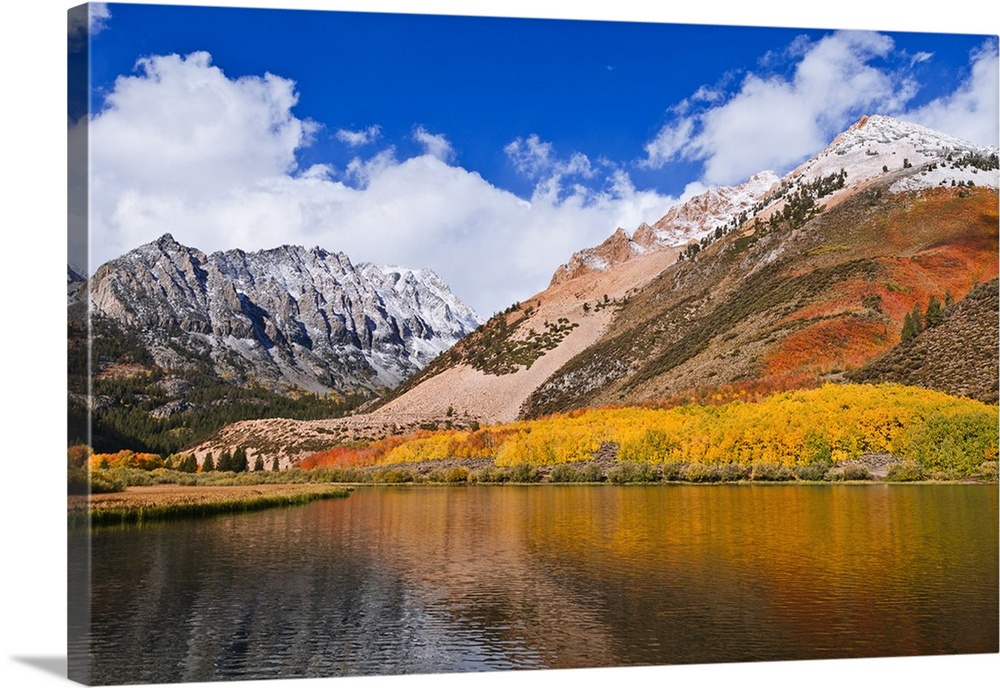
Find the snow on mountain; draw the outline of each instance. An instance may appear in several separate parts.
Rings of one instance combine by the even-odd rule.
[[[714,188],[671,208],[652,225],[643,222],[630,236],[620,227],[601,245],[577,252],[554,273],[552,284],[557,284],[590,271],[604,271],[636,256],[663,248],[680,247],[711,238],[717,230],[730,230],[759,214],[765,216],[781,210],[789,193],[831,176],[846,173],[842,188],[832,192],[822,201],[830,205],[878,180],[891,178],[890,193],[912,191],[939,186],[976,185],[997,189],[998,185],[997,148],[979,146],[949,135],[887,116],[876,115],[864,117],[836,137],[829,146],[780,179],[771,171],[759,172],[742,185]]]
[[[599,246],[578,251],[567,263],[559,267],[553,277],[552,284],[557,284],[590,271],[603,271],[639,255],[660,249],[678,247],[703,238],[721,227],[725,227],[742,215],[749,214],[758,202],[779,187],[780,181],[774,173],[765,171],[754,175],[745,183],[737,186],[713,188],[683,203],[670,208],[665,215],[652,225],[643,222],[630,236],[620,227],[613,235]]]
[[[779,186],[780,180],[773,172],[765,171],[752,176],[746,183],[737,186],[713,188],[671,209],[646,232],[636,231],[642,236],[633,236],[636,241],[647,248],[680,246],[699,240],[719,227],[723,227],[744,213],[749,213],[756,204]]]
[[[961,165],[961,160],[970,154],[984,156],[997,155],[997,148],[980,146],[947,134],[887,116],[874,115],[864,117],[835,138],[827,148],[789,173],[783,180],[789,183],[808,182],[844,170],[848,172],[847,185],[853,187],[880,178],[887,174],[903,170],[909,170],[889,188],[891,192],[913,190],[960,182],[998,188],[998,170],[983,170],[971,165]]]
[[[168,367],[193,356],[209,356],[217,372],[253,380],[321,392],[333,389],[376,389],[395,386],[480,324],[477,314],[452,294],[445,283],[431,271],[367,264],[354,266],[345,254],[290,245],[252,253],[236,249],[209,254],[181,245],[168,234],[100,267],[91,281],[91,299],[95,313],[140,331],[160,364]]]

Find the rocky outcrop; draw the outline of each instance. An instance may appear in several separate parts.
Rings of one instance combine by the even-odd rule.
[[[653,226],[643,222],[630,236],[620,227],[601,245],[576,252],[569,260],[555,271],[549,286],[560,284],[589,272],[609,270],[636,256],[663,249],[681,247],[690,242],[696,242],[720,228],[732,227],[748,218],[754,206],[780,187],[780,181],[772,172],[761,172],[739,186],[714,188],[669,209]]]
[[[593,271],[603,271],[618,265],[644,250],[635,242],[630,239],[622,228],[618,228],[608,239],[598,246],[582,250],[574,254],[569,262],[559,267],[553,275],[550,286],[560,284]]]

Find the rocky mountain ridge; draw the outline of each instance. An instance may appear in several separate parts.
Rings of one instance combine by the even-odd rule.
[[[288,245],[253,253],[236,249],[208,254],[182,245],[167,234],[99,267],[89,282],[89,293],[94,315],[109,319],[125,329],[140,333],[157,363],[167,369],[182,366],[190,359],[208,359],[218,374],[246,382],[321,393],[332,391],[378,391],[398,384],[480,324],[477,314],[452,294],[442,280],[431,271],[372,264],[353,265],[345,254]]]
[[[830,207],[875,181],[893,177],[892,193],[946,186],[977,184],[997,189],[996,175],[983,174],[969,159],[996,157],[997,149],[973,144],[958,138],[887,116],[865,116],[840,134],[823,150],[781,178],[771,171],[763,171],[753,175],[743,184],[713,188],[672,207],[652,225],[643,223],[630,234],[620,227],[600,245],[580,250],[554,272],[551,284],[557,284],[587,272],[607,270],[631,258],[664,248],[676,248],[705,242],[758,217],[766,219],[784,209],[795,192],[849,170],[849,181],[840,189],[832,189],[823,202]]]
[[[731,224],[738,218],[751,212],[754,206],[780,186],[780,180],[774,173],[768,171],[755,174],[746,182],[737,186],[713,188],[671,208],[653,224],[641,223],[630,236],[620,227],[599,246],[580,250],[556,270],[551,281],[552,286],[591,271],[605,271],[634,257],[658,250],[681,247],[693,241],[698,241],[718,229]]]

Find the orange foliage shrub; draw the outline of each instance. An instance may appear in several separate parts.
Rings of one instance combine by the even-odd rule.
[[[112,468],[133,468],[145,470],[152,470],[165,467],[163,457],[157,454],[147,453],[139,453],[128,450],[122,450],[116,453],[95,453],[90,456],[89,463],[91,469]]]
[[[412,435],[407,437],[393,436],[362,446],[346,446],[336,447],[309,455],[299,462],[299,467],[305,469],[320,467],[341,468],[370,466],[375,464],[394,448],[415,437]]]
[[[844,316],[816,322],[805,327],[776,344],[766,359],[765,370],[768,375],[779,375],[792,372],[826,372],[832,369],[840,369],[859,366],[889,347],[897,336],[895,328],[890,332],[886,325],[850,316]]]

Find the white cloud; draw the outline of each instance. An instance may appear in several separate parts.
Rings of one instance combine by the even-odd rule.
[[[551,159],[553,155],[552,144],[547,142],[542,142],[536,134],[532,134],[525,139],[519,138],[507,145],[504,150],[508,157],[519,172],[530,179],[537,179],[552,167]]]
[[[93,260],[103,261],[135,246],[140,235],[146,240],[150,231],[172,231],[166,219],[182,208],[188,211],[207,208],[223,199],[236,200],[249,188],[296,172],[295,150],[308,144],[316,125],[290,114],[297,100],[293,82],[270,74],[229,80],[205,52],[182,56],[174,55],[146,57],[137,63],[135,75],[118,77],[103,109],[89,123],[91,222],[96,250]]]
[[[91,20],[91,33],[95,34],[106,28],[107,24],[111,17],[111,13],[108,7],[107,3],[99,2],[88,3]]]
[[[373,143],[380,136],[381,128],[377,125],[373,125],[364,129],[355,131],[344,129],[340,129],[335,133],[335,137],[342,142],[352,147],[357,147]]]
[[[219,186],[238,186],[266,177],[290,173],[295,170],[295,150],[307,144],[316,125],[296,118],[290,111],[298,99],[293,82],[270,74],[229,80],[219,68],[212,65],[209,54],[200,52],[183,57],[173,55],[144,58],[137,63],[138,75],[118,78],[103,110],[89,124],[93,164],[101,180],[136,191],[172,191],[197,196],[217,193]]]
[[[690,142],[695,128],[696,120],[690,117],[685,117],[663,127],[655,138],[645,146],[647,157],[643,164],[649,167],[660,167],[681,155]]]
[[[592,191],[589,186],[582,185],[579,181],[566,184],[566,179],[593,180],[598,176],[598,168],[605,168],[607,181],[613,182],[617,171],[615,166],[605,161],[595,165],[585,154],[574,152],[567,158],[558,157],[551,142],[542,141],[535,133],[525,138],[518,138],[508,144],[504,150],[516,170],[530,180],[536,182],[532,200],[555,203],[575,198],[575,202],[592,203],[601,198],[601,193]]]
[[[349,162],[345,172],[345,178],[360,188],[366,188],[372,180],[389,168],[398,164],[395,153],[395,148],[391,147],[379,152],[372,157],[367,159],[356,157]]]
[[[937,99],[917,109],[905,113],[904,117],[917,123],[961,137],[978,144],[996,146],[1000,137],[1000,110],[998,110],[1000,73],[998,66],[998,43],[994,38],[986,42],[970,55],[970,74],[953,93]]]
[[[454,151],[451,144],[444,135],[438,134],[431,134],[422,126],[415,129],[413,135],[413,140],[419,143],[424,147],[425,153],[445,162],[451,161],[454,157]]]
[[[702,161],[704,165],[703,181],[709,184],[729,184],[741,182],[757,171],[771,169],[781,172],[823,147],[856,113],[897,111],[913,93],[915,86],[903,78],[871,65],[874,60],[888,55],[894,46],[891,38],[874,32],[845,31],[832,34],[812,44],[797,40],[789,50],[789,54],[801,54],[801,59],[790,77],[747,74],[736,92],[722,103],[676,119],[664,126],[646,148],[646,165],[657,167],[674,160]]]
[[[724,92],[719,88],[704,86],[703,84],[691,97],[695,101],[718,102],[724,98]]]
[[[92,268],[168,231],[183,243],[208,251],[237,247],[253,250],[289,243],[344,251],[353,259],[434,268],[461,297],[486,316],[545,287],[556,267],[579,248],[600,243],[619,225],[630,229],[665,212],[674,199],[636,190],[625,173],[576,153],[561,159],[536,136],[515,144],[526,170],[537,170],[540,189],[555,180],[556,193],[537,191],[530,202],[491,185],[478,174],[448,162],[454,152],[445,138],[418,127],[413,134],[428,153],[400,161],[392,146],[351,162],[341,174],[323,163],[303,171],[296,168],[295,151],[308,145],[316,126],[292,114],[297,99],[293,82],[273,75],[228,79],[203,52],[184,57],[158,56],[141,61],[135,75],[118,79],[103,111],[90,122]],[[562,189],[559,179],[593,176],[598,167],[609,170],[606,188],[596,191],[574,184]]]

